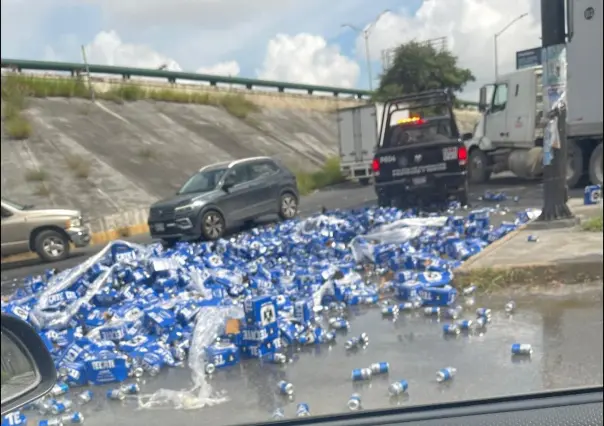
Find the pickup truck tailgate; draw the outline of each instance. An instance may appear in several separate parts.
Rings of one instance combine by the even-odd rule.
[[[417,144],[413,144],[408,146],[401,146],[384,149],[379,150],[376,155],[376,159],[379,163],[379,180],[396,180],[404,178],[420,178],[427,175],[445,173],[458,173],[464,171],[466,157],[465,147],[460,143],[456,141],[445,143],[440,141]]]

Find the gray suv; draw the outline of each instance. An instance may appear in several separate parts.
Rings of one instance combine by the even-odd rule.
[[[239,223],[250,222],[262,216],[276,213],[283,220],[292,219],[297,215],[299,197],[295,175],[277,161],[269,157],[255,157],[210,165],[202,168],[185,183],[175,196],[154,203],[150,208],[148,222],[151,236],[169,243],[181,240],[202,238],[208,240],[218,239],[230,228]]]

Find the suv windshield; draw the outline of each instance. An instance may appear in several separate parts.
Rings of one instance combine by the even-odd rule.
[[[219,169],[212,169],[198,172],[189,179],[180,189],[177,194],[183,194],[207,192],[215,189],[227,169],[225,168],[221,168]]]

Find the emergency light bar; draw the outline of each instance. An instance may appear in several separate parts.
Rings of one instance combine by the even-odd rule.
[[[418,116],[414,117],[411,117],[403,119],[398,120],[397,123],[398,124],[416,124],[420,125],[425,123],[425,119],[424,121],[421,117],[416,117]]]

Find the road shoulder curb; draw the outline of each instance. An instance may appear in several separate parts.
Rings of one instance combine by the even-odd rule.
[[[491,254],[500,248],[515,237],[522,231],[526,229],[529,223],[526,223],[521,225],[517,228],[510,232],[500,239],[495,241],[486,247],[481,251],[475,255],[464,261],[462,265],[454,272],[457,274],[461,274],[469,272],[472,270],[472,265],[484,257]]]
[[[472,284],[487,290],[513,285],[543,284],[544,285],[556,283],[571,284],[576,284],[600,281],[604,276],[604,267],[603,258],[595,260],[584,260],[553,262],[534,264],[529,263],[522,264],[502,265],[489,268],[476,268],[463,271],[456,271],[453,283],[456,287],[466,286]]]

